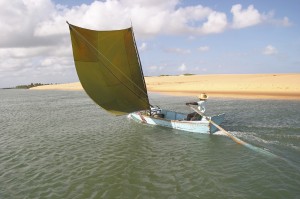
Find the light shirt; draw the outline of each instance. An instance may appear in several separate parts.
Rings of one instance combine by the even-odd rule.
[[[203,100],[202,102],[202,100],[197,102],[198,106],[198,110],[202,113],[204,114],[205,112],[205,107],[206,101]]]

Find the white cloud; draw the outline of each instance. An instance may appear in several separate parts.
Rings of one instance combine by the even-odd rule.
[[[0,36],[0,47],[15,47],[56,45],[68,36],[69,32],[66,21],[68,21],[73,24],[92,29],[118,29],[128,27],[132,22],[136,35],[144,37],[160,34],[184,34],[197,35],[221,33],[228,27],[227,17],[225,13],[216,11],[210,8],[199,5],[183,7],[178,7],[181,1],[177,0],[164,1],[156,0],[152,1],[140,0],[125,0],[95,1],[89,5],[84,4],[77,6],[69,7],[65,7],[61,5],[55,5],[49,0],[25,0],[21,1],[17,0],[5,1],[0,2],[0,25],[1,29]],[[246,9],[243,10],[241,4],[233,5],[231,11],[233,15],[233,28],[242,28],[258,24],[265,20],[266,16],[261,14],[251,5]],[[273,23],[281,24],[286,26],[290,25],[289,19],[286,17],[281,20],[273,20]],[[269,16],[268,20],[274,16]]]
[[[233,14],[233,21],[231,27],[234,29],[239,29],[257,25],[263,23],[270,24],[288,27],[286,26],[291,26],[292,24],[289,20],[289,18],[285,16],[283,19],[278,19],[274,18],[274,13],[275,12],[271,11],[266,14],[265,13],[261,13],[256,9],[255,9],[253,5],[249,5],[247,8],[243,10],[241,4],[235,4],[237,5],[233,5],[231,9],[231,13]]]
[[[130,21],[132,21],[136,34],[145,37],[160,34],[184,34],[188,33],[193,34],[205,34],[218,33],[223,31],[227,24],[226,14],[214,11],[210,8],[201,6],[201,5],[176,8],[179,3],[179,0],[165,1],[161,1],[157,0],[153,1],[137,0],[132,1],[126,0],[121,0],[119,1],[107,1],[103,2],[99,1],[95,1],[90,5],[85,5],[69,8],[60,7],[60,9],[57,8],[51,15],[49,19],[39,23],[34,32],[35,36],[66,34],[68,33],[65,22],[67,20],[74,24],[79,24],[84,27],[94,29],[115,29],[124,28],[130,26]]]
[[[208,51],[210,49],[209,46],[200,46],[198,49],[199,51],[204,52]]]
[[[233,6],[232,7],[231,12],[233,15],[233,22],[232,27],[235,28],[239,29],[240,28],[244,28],[250,26],[256,25],[262,22],[262,17],[258,10],[254,8],[254,6],[253,5],[249,5],[247,9],[243,10],[242,11],[242,6],[241,4],[237,4]]]
[[[148,46],[147,47],[147,43],[143,42],[139,48],[137,48],[141,51],[143,51],[147,50]]]
[[[187,70],[187,66],[183,63],[178,67],[178,70],[182,72]]]
[[[288,27],[292,25],[292,21],[291,23],[288,17],[284,17],[283,19],[271,19],[270,18],[269,23],[279,26],[281,26]]]
[[[169,48],[164,50],[167,51],[165,52],[180,54],[190,54],[191,52],[191,50],[189,49],[175,48]]]
[[[201,32],[204,34],[219,33],[223,32],[227,26],[227,18],[225,14],[224,13],[212,12],[208,17],[208,18],[207,22],[204,23],[202,29],[201,27]]]
[[[274,46],[270,45],[269,45],[264,48],[262,53],[265,55],[273,55],[278,53],[278,51]]]
[[[284,17],[281,21],[280,19],[280,24],[284,26],[290,26],[293,24],[290,22],[288,17]]]
[[[164,69],[164,67],[162,66],[152,65],[148,67],[151,71],[160,71]]]
[[[19,47],[49,45],[56,42],[54,38],[42,38],[34,36],[34,31],[37,24],[45,20],[47,20],[55,8],[54,7],[50,0],[25,0],[21,1],[17,0],[5,1],[2,0],[0,3],[0,25],[1,29],[0,36],[0,47]]]
[[[181,34],[188,35],[192,38],[201,35],[214,34],[223,32],[229,27],[226,14],[201,5],[189,6],[182,7],[180,0],[171,0],[167,1],[155,0],[151,1],[145,0],[117,0],[95,1],[88,5],[85,4],[69,7],[61,5],[56,5],[50,0],[0,0],[0,57],[2,61],[0,64],[0,88],[12,76],[22,79],[26,77],[31,81],[31,74],[44,78],[51,77],[47,74],[61,74],[61,76],[68,74],[71,67],[75,70],[73,66],[73,60],[68,27],[66,21],[79,26],[92,29],[119,29],[128,27],[132,24],[137,38],[146,38],[150,36],[155,36],[163,34],[168,35],[176,35]],[[287,17],[279,20],[274,18],[272,13],[268,15],[264,15],[260,13],[251,5],[246,9],[242,9],[241,5],[233,5],[231,11],[234,17],[233,28],[242,28],[268,21],[272,24],[287,26],[292,25]],[[192,52],[188,49],[174,48],[165,51],[180,54],[188,54]],[[142,52],[149,47],[145,41],[139,48]],[[210,48],[200,47],[199,51],[206,51]],[[183,64],[180,69],[187,67]]]

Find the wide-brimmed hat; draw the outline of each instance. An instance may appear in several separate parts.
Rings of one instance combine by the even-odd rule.
[[[207,94],[203,93],[199,95],[198,98],[203,100],[207,100],[208,98]]]

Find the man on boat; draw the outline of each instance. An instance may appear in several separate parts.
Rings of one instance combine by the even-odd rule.
[[[206,101],[208,98],[208,96],[204,93],[202,93],[199,97],[198,95],[199,101],[197,102],[189,102],[185,104],[188,105],[198,105],[198,110],[202,113],[204,114],[205,112],[205,107]],[[190,120],[194,121],[197,120],[201,120],[202,118],[202,116],[195,112],[191,113],[187,115],[187,118],[188,122]]]

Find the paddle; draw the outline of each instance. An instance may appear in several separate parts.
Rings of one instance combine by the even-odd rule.
[[[260,152],[266,155],[273,157],[279,157],[270,152],[260,148],[247,143],[241,140],[230,133],[218,125],[208,117],[206,116],[201,112],[197,109],[193,107],[190,105],[188,105],[189,107],[203,117],[204,117],[212,124],[217,128],[223,132],[228,136],[235,142],[242,145],[246,146],[246,147],[255,151]]]
[[[223,132],[228,136],[234,141],[239,144],[243,144],[246,143],[241,140],[237,138],[227,131],[218,125],[208,117],[206,116],[201,112],[197,109],[193,107],[190,105],[188,105],[189,107],[200,115],[205,118],[217,128]]]

